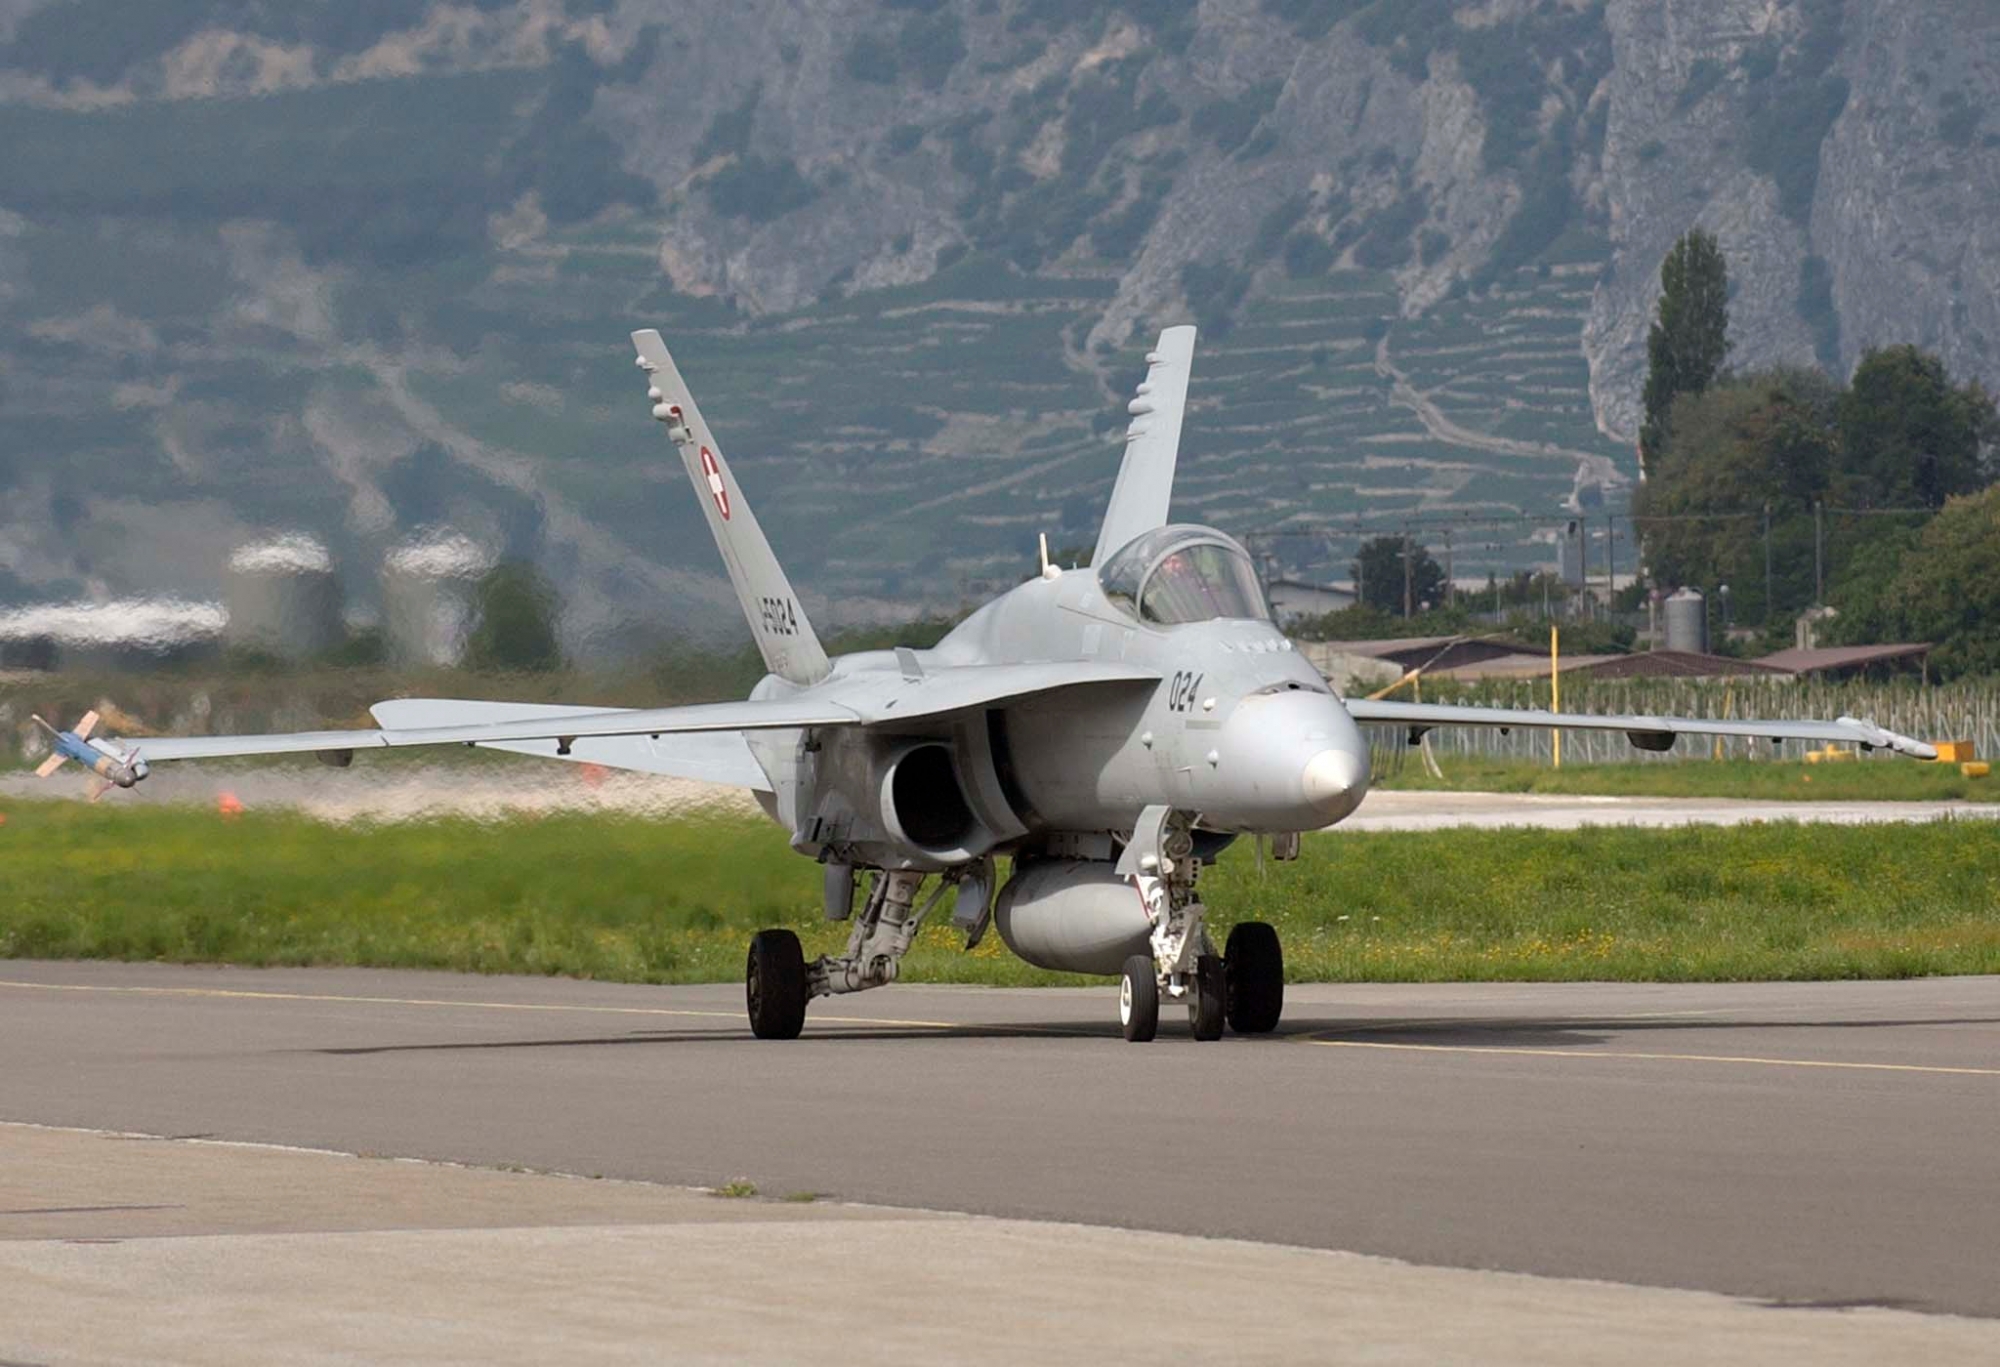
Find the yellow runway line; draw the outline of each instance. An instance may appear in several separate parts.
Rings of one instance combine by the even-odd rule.
[[[1656,1052],[1542,1048],[1511,1046],[1466,1046],[1323,1039],[1298,1035],[1296,1042],[1324,1047],[1458,1054],[1654,1061],[1693,1062],[1778,1067],[1994,1077],[2000,1077],[2000,1069],[1890,1063],[1792,1059],[1756,1056],[1733,1056]]]

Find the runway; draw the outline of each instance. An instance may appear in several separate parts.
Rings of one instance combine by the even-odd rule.
[[[746,1180],[763,1192],[1383,1255],[1417,1264],[1706,1291],[1774,1306],[1871,1306],[2000,1318],[2000,1192],[1993,1149],[2000,1129],[2000,979],[1765,985],[1294,986],[1280,1038],[1195,1045],[1174,1020],[1151,1047],[1117,1040],[1110,991],[902,987],[819,1005],[797,1043],[750,1040],[735,986],[671,988],[346,970],[242,970],[16,962],[0,969],[0,1121],[280,1144],[701,1187]],[[73,1220],[65,1237],[123,1237],[137,1217],[114,1210]],[[92,1204],[15,1192],[10,1209]]]

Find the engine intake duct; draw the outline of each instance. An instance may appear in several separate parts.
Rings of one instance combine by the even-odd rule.
[[[890,763],[883,777],[883,804],[893,836],[916,849],[937,853],[985,847],[991,840],[978,838],[985,834],[960,784],[950,747],[940,743],[922,743],[905,750]]]

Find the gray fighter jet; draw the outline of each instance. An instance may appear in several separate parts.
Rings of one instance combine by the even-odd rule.
[[[1368,787],[1371,761],[1358,723],[1392,723],[1414,740],[1432,727],[1481,726],[1621,730],[1641,749],[1665,750],[1683,733],[1843,741],[1929,759],[1933,748],[1862,721],[1764,722],[1565,714],[1343,699],[1272,623],[1249,555],[1223,531],[1168,520],[1196,329],[1176,326],[1162,333],[1130,409],[1125,451],[1090,568],[1064,569],[1043,560],[1038,574],[974,612],[935,647],[828,656],[658,333],[633,334],[650,406],[684,463],[769,672],[745,702],[640,710],[399,699],[372,708],[379,730],[88,743],[134,781],[159,762],[201,757],[312,751],[337,764],[370,747],[466,744],[747,787],[800,853],[824,866],[826,917],[853,924],[844,952],[807,963],[793,931],[763,930],[750,941],[746,973],[749,1022],[758,1038],[797,1037],[812,998],[891,984],[921,924],[953,893],[950,917],[973,948],[992,926],[1021,959],[1049,969],[1120,977],[1119,1012],[1127,1040],[1153,1039],[1163,999],[1186,1005],[1195,1039],[1273,1031],[1282,1012],[1284,973],[1279,937],[1268,923],[1240,921],[1218,952],[1198,890],[1201,872],[1237,836],[1268,837],[1276,859],[1296,858],[1300,833],[1329,827],[1356,810]]]

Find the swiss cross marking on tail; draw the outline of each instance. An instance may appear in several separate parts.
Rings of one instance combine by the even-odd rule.
[[[721,516],[725,521],[729,520],[731,513],[729,498],[717,459],[710,449],[704,446],[700,448],[700,460],[709,490]]]

